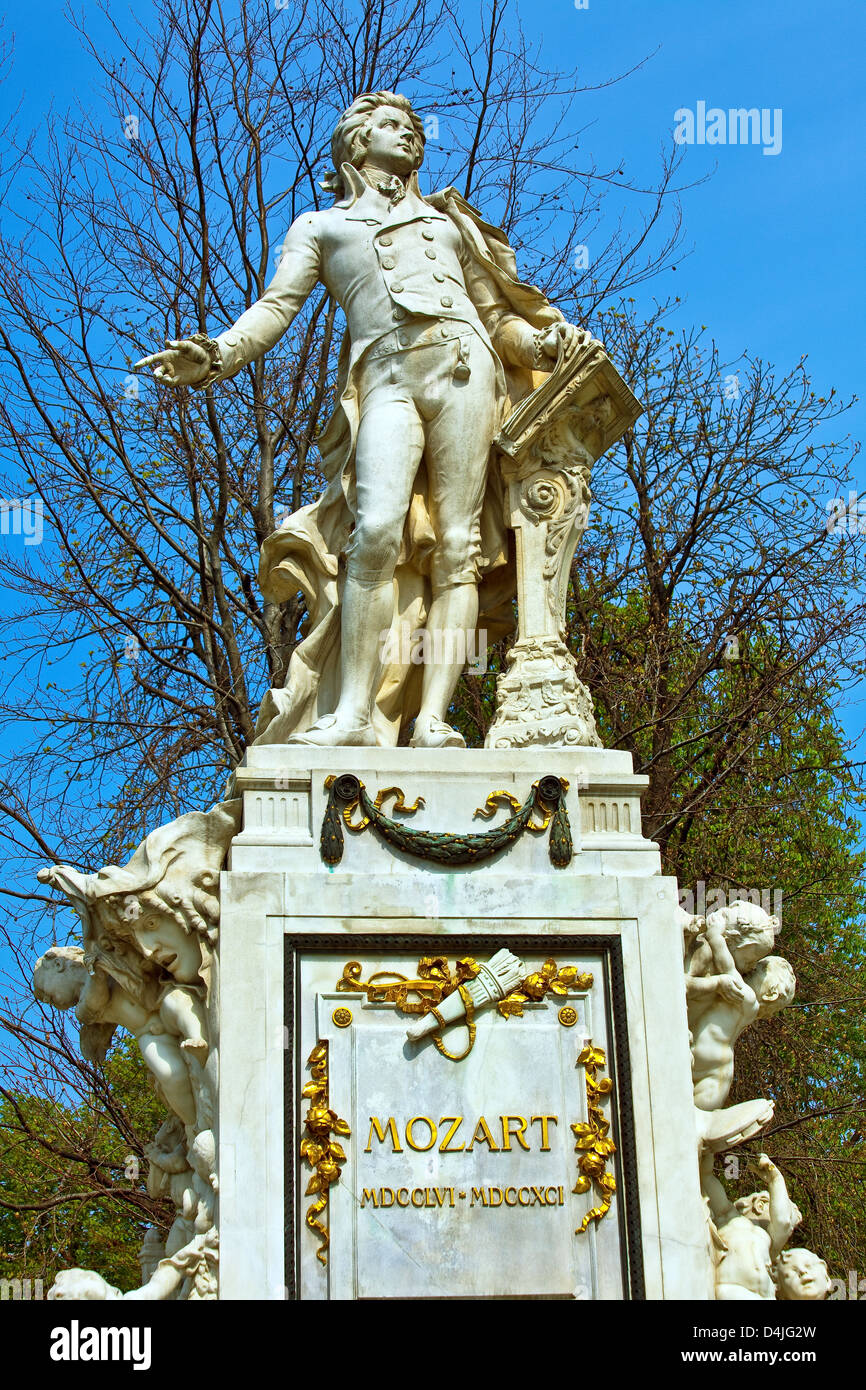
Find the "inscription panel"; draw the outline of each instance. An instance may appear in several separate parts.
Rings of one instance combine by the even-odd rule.
[[[520,981],[487,999],[477,976],[452,987],[455,979],[475,966],[482,980],[499,943],[488,938],[438,960],[425,980],[424,957],[379,949],[351,954],[351,939],[333,953],[299,953],[297,967],[297,1109],[293,1162],[299,1297],[307,1299],[469,1298],[620,1299],[629,1296],[620,1205],[622,1190],[617,1084],[605,953],[570,954],[563,939],[551,940],[551,952],[518,950]],[[425,1019],[435,1031],[415,1040],[407,1039],[407,1029]],[[426,1013],[433,1000],[441,1022]]]

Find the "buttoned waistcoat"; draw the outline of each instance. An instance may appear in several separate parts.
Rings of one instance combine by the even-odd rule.
[[[428,204],[412,189],[391,209],[384,198],[365,185],[360,197],[326,211],[304,214],[294,222],[284,242],[278,268],[263,296],[217,339],[225,378],[273,347],[289,326],[317,282],[322,283],[345,311],[350,349],[350,368],[373,343],[390,333],[401,337],[399,325],[419,315],[455,328],[469,324],[495,354],[495,335],[504,322],[516,316],[495,285],[467,253],[462,235],[450,217]],[[504,392],[504,380],[497,356],[500,391]]]

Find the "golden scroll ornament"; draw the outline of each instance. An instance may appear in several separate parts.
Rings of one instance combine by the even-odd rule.
[[[347,961],[336,987],[340,991],[366,994],[369,1003],[391,1003],[404,1014],[421,1015],[431,1013],[438,1019],[438,1009],[443,1000],[458,989],[464,1004],[469,1046],[460,1054],[451,1053],[442,1042],[441,1032],[432,1036],[438,1052],[450,1060],[459,1062],[469,1055],[476,1037],[473,1003],[464,985],[479,974],[480,967],[472,957],[459,958],[452,972],[447,957],[427,956],[420,958],[414,978],[389,970],[375,971],[366,982],[362,979],[363,967],[360,961]],[[593,987],[593,975],[589,972],[580,972],[576,966],[559,967],[554,959],[548,958],[539,970],[528,975],[495,1006],[502,1017],[523,1016],[523,1004],[541,1002],[548,993],[561,998],[574,991],[585,992]]]

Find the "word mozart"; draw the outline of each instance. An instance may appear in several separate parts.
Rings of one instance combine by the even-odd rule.
[[[478,1206],[493,1208],[522,1206],[561,1206],[565,1204],[565,1195],[563,1186],[532,1186],[519,1187],[471,1187],[469,1209]],[[375,1208],[406,1207],[424,1208],[456,1207],[454,1186],[443,1188],[415,1188],[411,1190],[404,1187],[396,1189],[385,1187],[363,1189],[360,1207],[370,1204]],[[460,1201],[466,1201],[467,1192],[459,1191],[457,1195]]]
[[[480,1116],[467,1143],[468,1129],[464,1129],[463,1115],[442,1116],[436,1124],[431,1117],[419,1114],[406,1121],[403,1131],[406,1147],[416,1152],[427,1152],[433,1148],[443,1129],[447,1126],[437,1150],[442,1153],[472,1152],[476,1144],[485,1144],[490,1152],[511,1151],[513,1139],[526,1152],[533,1147],[525,1135],[530,1127],[530,1138],[541,1137],[540,1152],[550,1152],[549,1125],[558,1123],[558,1116],[551,1114],[532,1115],[529,1120],[519,1115],[500,1115],[494,1122],[494,1128],[501,1127],[501,1144],[497,1142],[492,1129],[484,1116]],[[379,1117],[371,1115],[369,1135],[364,1153],[371,1153],[374,1139],[384,1145],[389,1138],[393,1153],[405,1152],[400,1140],[396,1120],[392,1115],[383,1126]],[[530,1126],[539,1124],[538,1134],[534,1135]]]

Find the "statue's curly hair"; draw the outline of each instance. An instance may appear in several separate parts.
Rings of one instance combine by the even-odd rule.
[[[417,170],[422,163],[425,145],[424,127],[420,118],[414,111],[408,99],[401,94],[385,91],[361,94],[346,110],[338,121],[332,136],[331,149],[334,168],[320,183],[324,189],[338,193],[344,191],[340,171],[342,164],[348,163],[358,167],[362,161],[367,146],[370,120],[374,112],[384,106],[390,106],[405,112],[410,116],[415,136],[415,154],[413,169]]]

